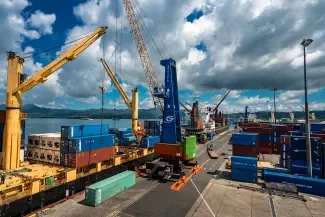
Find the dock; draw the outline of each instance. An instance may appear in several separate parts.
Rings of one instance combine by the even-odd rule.
[[[236,188],[241,184],[253,187],[260,187],[256,184],[252,184],[233,181],[231,179],[231,170],[226,168],[226,163],[232,154],[232,146],[228,142],[231,135],[230,131],[216,136],[214,140],[210,141],[206,144],[197,146],[197,159],[199,164],[204,168],[188,182],[181,191],[174,191],[169,189],[173,182],[161,182],[157,180],[149,180],[141,177],[137,179],[137,184],[112,198],[104,202],[95,208],[87,206],[83,204],[84,196],[83,192],[79,195],[53,207],[49,208],[44,211],[48,217],[57,217],[61,216],[74,217],[90,216],[97,217],[144,217],[148,216],[163,217],[274,217],[317,217],[324,216],[325,210],[325,198],[315,196],[306,194],[302,194],[308,202],[305,202],[295,199],[286,198],[250,190]],[[209,145],[218,155],[219,159],[211,159],[207,151]]]

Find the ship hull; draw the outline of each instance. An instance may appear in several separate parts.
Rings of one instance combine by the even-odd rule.
[[[62,184],[41,192],[8,203],[0,207],[0,216],[9,216],[13,217],[24,216],[43,208],[56,202],[64,200],[73,195],[84,190],[86,186],[87,186],[125,171],[129,169],[133,169],[133,165],[137,165],[144,164],[145,162],[154,160],[155,156],[154,153],[150,155],[144,156],[133,161],[130,161],[120,165],[112,167],[90,175],[79,178],[73,181]]]

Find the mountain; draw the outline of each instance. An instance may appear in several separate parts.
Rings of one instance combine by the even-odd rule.
[[[102,118],[102,109],[73,110],[69,109],[56,109],[40,107],[33,104],[27,104],[22,106],[22,110],[27,113],[29,118],[79,118],[86,117],[96,119]],[[127,109],[116,109],[114,112],[114,109],[104,109],[103,116],[104,118],[109,119],[114,117],[122,119],[127,119],[131,118],[131,111]],[[147,119],[154,118],[161,118],[162,114],[160,110],[152,108],[154,109],[139,109],[139,118],[144,119],[149,118]],[[5,110],[5,105],[0,105],[0,110]]]

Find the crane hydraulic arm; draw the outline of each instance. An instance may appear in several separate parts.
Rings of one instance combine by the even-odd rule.
[[[4,170],[14,169],[20,166],[20,157],[19,150],[21,141],[20,114],[20,110],[22,102],[22,94],[33,88],[37,85],[46,81],[48,76],[49,76],[68,62],[73,60],[82,52],[104,34],[106,33],[107,27],[101,27],[94,31],[86,37],[62,54],[56,59],[26,80],[22,81],[23,75],[23,67],[24,59],[16,55],[12,52],[8,52],[8,62],[7,85],[6,108],[6,119],[3,137],[3,158],[2,165]]]
[[[183,103],[179,102],[182,107],[188,112],[191,113],[191,110],[186,107]]]
[[[231,91],[230,89],[221,100],[214,109],[213,111],[216,111],[220,105],[228,95]]]
[[[154,67],[147,48],[143,37],[140,28],[136,15],[131,2],[130,0],[123,0],[123,2],[130,28],[133,35],[140,58],[145,74],[149,89],[153,98],[154,104],[154,105],[159,107],[162,112],[164,107],[163,105],[163,101],[162,99],[155,96],[154,95],[154,88],[159,87],[161,87],[160,86]]]
[[[134,134],[137,138],[137,140],[139,136],[143,136],[144,132],[138,130],[138,90],[136,87],[133,91],[132,89],[132,102],[129,98],[123,89],[113,72],[109,66],[105,61],[104,59],[99,60],[101,61],[108,75],[116,88],[120,94],[125,103],[132,112],[132,129]]]

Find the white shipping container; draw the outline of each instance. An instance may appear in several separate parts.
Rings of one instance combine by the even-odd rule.
[[[60,144],[61,134],[53,133],[48,133],[50,134],[43,135],[41,136],[42,144],[42,148],[53,150],[60,150]]]
[[[39,161],[43,162],[47,162],[46,161],[47,157],[46,159],[47,151],[46,149],[40,149],[40,154]]]
[[[36,148],[31,149],[33,150],[33,158],[32,159],[36,161],[40,161],[40,150],[42,149]]]
[[[32,160],[33,160],[33,148],[31,147],[27,147],[27,154],[26,152],[27,159]]]

